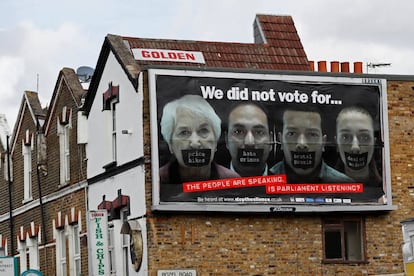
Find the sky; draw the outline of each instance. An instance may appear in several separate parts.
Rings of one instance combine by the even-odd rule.
[[[414,2],[409,0],[278,0],[120,0],[59,0],[0,0],[1,15],[0,20],[0,114],[5,114],[11,130],[13,129],[24,91],[37,91],[43,108],[48,106],[60,70],[66,66],[75,70],[81,66],[95,67],[106,34],[148,38],[253,43],[253,22],[256,14],[291,15],[309,60],[344,61],[362,61],[364,65],[364,72],[382,74],[414,75],[414,21],[413,16]],[[390,67],[366,68],[369,63],[391,63]]]

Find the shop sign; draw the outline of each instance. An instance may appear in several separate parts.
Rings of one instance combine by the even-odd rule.
[[[92,271],[90,275],[110,275],[109,266],[108,237],[107,210],[100,210],[98,211],[89,211],[88,214],[88,232],[90,244],[89,247],[89,257],[92,265],[91,266]]]

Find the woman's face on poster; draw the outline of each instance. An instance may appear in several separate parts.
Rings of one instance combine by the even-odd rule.
[[[336,137],[340,156],[346,168],[357,171],[367,167],[371,160],[373,155],[375,141],[374,136],[373,123],[371,117],[367,114],[356,111],[350,111],[343,114],[340,114],[337,120],[337,132]]]
[[[203,114],[197,113],[187,108],[178,107],[176,111],[176,120],[170,143],[170,150],[175,156],[180,166],[185,167],[201,167],[210,165],[214,157],[217,145],[217,140],[210,120],[205,116]]]

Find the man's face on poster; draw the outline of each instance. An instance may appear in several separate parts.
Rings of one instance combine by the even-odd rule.
[[[372,158],[374,150],[374,143],[375,141],[374,136],[373,123],[370,115],[354,110],[339,115],[337,119],[337,132],[336,137],[340,156],[346,168],[357,173],[368,166]]]
[[[324,149],[324,145],[326,138],[322,133],[321,124],[321,117],[319,113],[309,111],[290,111],[288,110],[284,112],[283,119],[283,129],[281,137],[281,140],[285,161],[288,165],[296,174],[305,176],[312,173],[320,166],[322,158],[322,153]]]
[[[247,104],[243,104],[233,109],[229,115],[228,126],[228,131],[226,137],[226,145],[231,155],[233,167],[240,175],[245,176],[261,175],[263,173],[269,154],[271,150],[270,135],[267,116],[263,110],[255,105]]]
[[[199,113],[197,113],[186,108],[177,108],[176,115],[176,120],[170,144],[170,150],[175,156],[178,162],[181,167],[201,167],[210,165],[213,159],[217,144],[217,140],[215,136],[211,122],[207,117]]]

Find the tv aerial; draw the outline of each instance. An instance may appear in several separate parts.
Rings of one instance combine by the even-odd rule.
[[[369,68],[374,69],[378,68],[379,67],[386,67],[391,66],[391,63],[375,63],[369,62],[371,63],[367,63],[367,73],[369,72]]]

